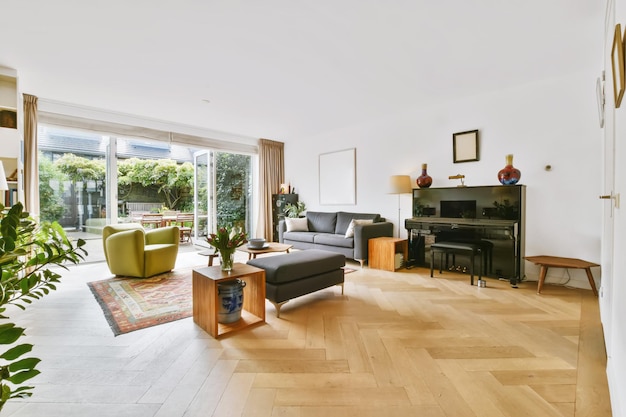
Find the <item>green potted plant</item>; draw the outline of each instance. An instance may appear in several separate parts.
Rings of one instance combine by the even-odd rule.
[[[0,203],[0,345],[11,345],[8,349],[0,354],[0,411],[9,399],[31,397],[33,387],[21,385],[41,372],[35,368],[41,359],[23,356],[32,350],[33,344],[18,344],[18,340],[24,335],[25,329],[14,325],[5,313],[9,305],[13,305],[21,309],[54,290],[61,277],[58,273],[48,268],[52,265],[65,268],[64,263],[77,264],[87,252],[82,248],[86,243],[81,239],[77,241],[75,246],[67,237],[62,227],[57,223],[37,222],[25,211],[19,202],[8,210]]]
[[[290,203],[287,203],[284,208],[284,212],[286,216],[292,218],[296,218],[301,217],[301,215],[305,210],[306,212],[306,206],[304,202],[300,201],[298,201],[298,202],[294,204]]]

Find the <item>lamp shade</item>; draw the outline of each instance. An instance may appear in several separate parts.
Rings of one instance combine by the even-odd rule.
[[[5,171],[3,165],[3,164],[0,160],[0,190],[9,190],[8,184],[7,184]]]
[[[392,175],[389,180],[389,194],[408,194],[412,192],[412,186],[410,176],[406,175]]]

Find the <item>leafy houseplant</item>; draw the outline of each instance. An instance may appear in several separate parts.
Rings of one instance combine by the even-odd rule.
[[[288,203],[285,205],[284,209],[284,213],[285,213],[287,217],[293,218],[297,218],[306,210],[306,206],[304,202],[300,201],[299,200],[296,204]]]
[[[246,237],[245,233],[237,232],[233,229],[229,230],[225,226],[218,229],[217,233],[210,234],[207,238],[207,242],[217,250],[220,254],[221,270],[228,271],[232,270],[234,259],[234,254],[237,248],[246,242]]]
[[[9,399],[31,397],[33,387],[21,385],[41,372],[34,368],[41,361],[37,357],[21,358],[32,350],[33,344],[15,344],[24,334],[25,329],[7,321],[9,317],[5,315],[8,304],[24,310],[27,305],[56,289],[56,285],[62,276],[50,270],[48,266],[59,266],[65,268],[64,264],[68,262],[78,264],[86,253],[82,246],[86,245],[82,239],[77,241],[75,247],[59,224],[46,222],[38,223],[25,212],[20,202],[8,209],[0,204],[0,345],[14,345],[0,355],[0,411]]]

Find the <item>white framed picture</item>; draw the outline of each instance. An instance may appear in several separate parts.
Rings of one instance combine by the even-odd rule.
[[[326,153],[319,155],[319,186],[320,204],[327,205],[356,204],[356,148],[353,148],[344,150]]]

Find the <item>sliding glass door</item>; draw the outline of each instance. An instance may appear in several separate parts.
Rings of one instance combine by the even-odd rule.
[[[251,235],[253,229],[252,220],[252,156],[249,155],[218,151],[199,151],[194,156],[194,169],[195,173],[194,186],[195,215],[197,227],[195,237],[198,244],[205,243],[207,235],[214,232],[221,227],[232,229]]]
[[[57,221],[71,234],[93,241],[93,255],[101,253],[101,231],[106,224],[133,222],[137,213],[166,212],[194,213],[192,240],[194,244],[206,246],[206,236],[221,227],[239,230],[251,236],[253,232],[252,181],[253,155],[222,150],[201,149],[202,142],[195,142],[193,147],[183,142],[165,141],[110,136],[103,133],[51,126],[42,124],[39,128],[39,153],[41,216],[43,220]],[[103,256],[96,259],[90,253],[89,260],[102,260]]]
[[[206,242],[206,238],[214,229],[214,216],[210,215],[215,211],[211,198],[213,193],[208,191],[213,189],[212,160],[213,152],[204,150],[194,153],[194,213],[195,219],[194,223],[196,226],[193,234],[196,244],[203,246],[210,246]]]

